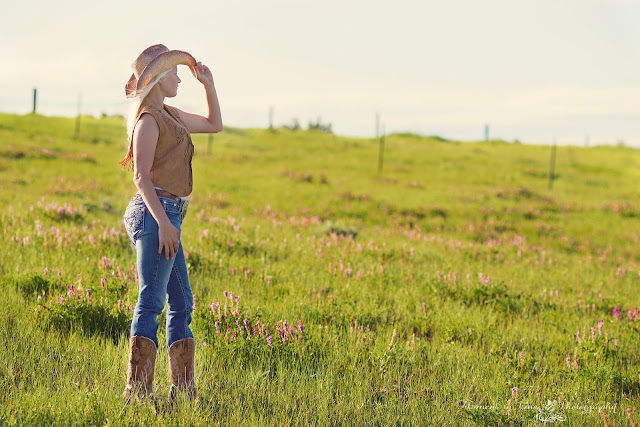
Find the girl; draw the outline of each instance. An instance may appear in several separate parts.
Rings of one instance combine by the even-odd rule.
[[[125,87],[126,96],[133,101],[128,121],[129,151],[120,164],[134,170],[133,180],[138,190],[126,209],[124,216],[125,228],[136,250],[139,281],[139,294],[132,319],[127,382],[124,394],[127,401],[133,396],[151,395],[157,347],[157,319],[167,300],[166,325],[172,400],[178,390],[185,389],[192,398],[197,395],[194,383],[194,340],[190,327],[193,300],[182,246],[180,240],[180,231],[188,203],[185,197],[191,193],[193,184],[191,162],[194,150],[190,133],[216,133],[222,130],[221,112],[211,71],[186,52],[170,50],[163,45],[153,45],[144,50],[132,64],[133,73]],[[208,108],[206,117],[188,113],[164,104],[164,99],[176,96],[180,79],[176,71],[179,64],[188,65],[192,73],[204,86]]]

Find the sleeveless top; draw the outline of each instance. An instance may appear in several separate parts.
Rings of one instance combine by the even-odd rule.
[[[180,118],[177,110],[173,107],[165,105],[156,105],[145,99],[138,110],[136,123],[143,114],[147,113],[153,116],[159,127],[159,134],[153,162],[150,172],[150,179],[155,187],[159,187],[177,196],[184,197],[189,195],[192,191],[193,182],[192,177],[192,159],[194,152],[194,148],[189,131],[184,123]],[[125,169],[133,170],[133,139],[132,137],[127,154],[120,164]]]

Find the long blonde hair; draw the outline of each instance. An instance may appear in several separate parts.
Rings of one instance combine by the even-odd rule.
[[[136,96],[129,99],[131,100],[129,112],[127,120],[127,130],[128,142],[132,143],[133,133],[136,123],[136,121],[140,107],[146,97],[158,82],[162,78],[173,69],[170,69],[161,73],[157,76],[149,83],[145,89]]]
[[[128,139],[127,147],[128,145],[127,153],[123,159],[119,163],[125,171],[126,169],[132,170],[134,166],[133,163],[133,134],[140,108],[143,102],[153,88],[159,81],[163,77],[172,69],[169,69],[155,77],[147,86],[143,91],[136,96],[130,99],[131,101],[130,108],[127,120],[127,133]]]

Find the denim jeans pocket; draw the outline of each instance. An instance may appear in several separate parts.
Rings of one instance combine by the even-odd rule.
[[[131,241],[134,245],[137,238],[144,229],[144,220],[147,208],[143,205],[137,205],[136,204],[128,206],[123,217],[124,221],[125,228],[129,237]]]

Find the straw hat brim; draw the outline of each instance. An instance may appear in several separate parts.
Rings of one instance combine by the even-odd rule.
[[[135,74],[132,75],[125,87],[126,97],[131,98],[140,94],[151,82],[158,75],[178,65],[196,66],[197,62],[193,56],[187,52],[175,50],[171,50],[162,53],[155,57],[144,69],[139,78],[136,78]]]

